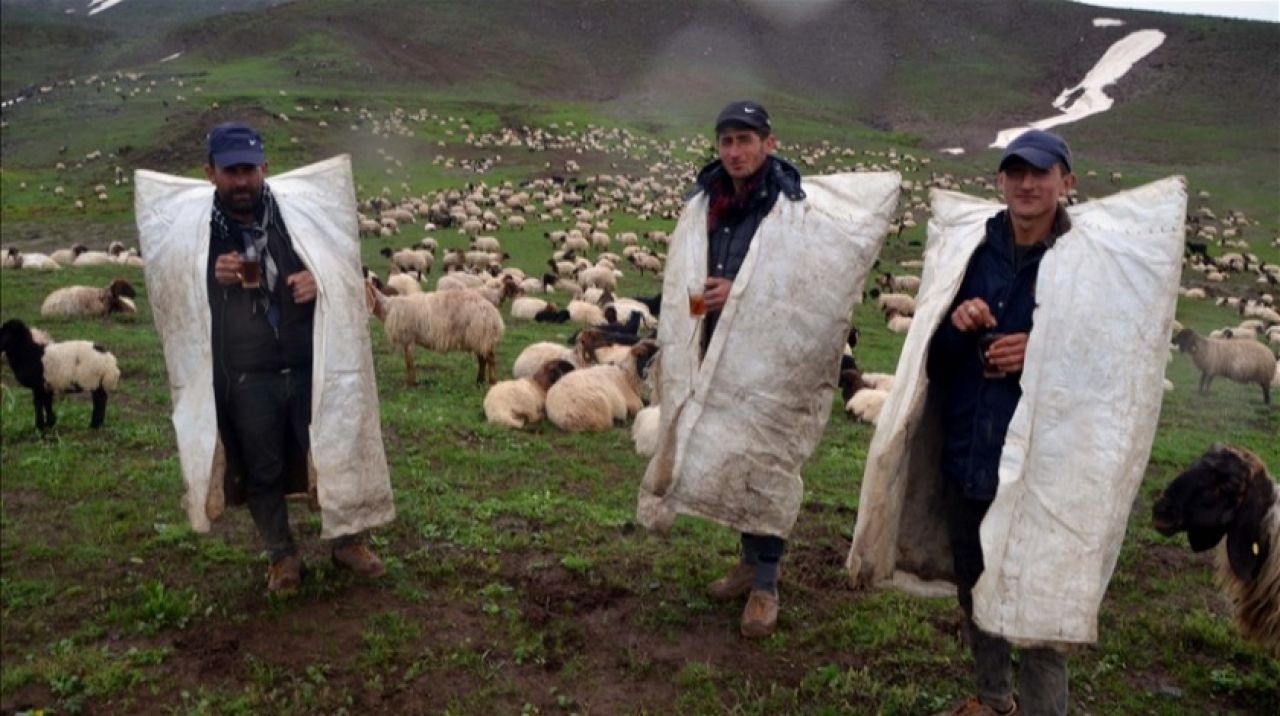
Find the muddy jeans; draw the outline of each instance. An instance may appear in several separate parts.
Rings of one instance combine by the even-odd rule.
[[[975,664],[977,695],[982,703],[1003,709],[1013,697],[1011,646],[1005,639],[983,632],[973,621],[972,589],[984,569],[979,533],[980,524],[992,502],[966,498],[956,481],[947,480],[948,528],[953,554],[960,603],[966,618],[966,629]],[[1068,689],[1066,655],[1051,648],[1021,648],[1019,652],[1019,714],[1029,716],[1060,716],[1067,713]]]

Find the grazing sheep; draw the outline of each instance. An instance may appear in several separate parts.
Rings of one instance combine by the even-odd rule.
[[[58,289],[47,296],[41,307],[41,316],[46,317],[66,318],[71,317],[99,317],[115,312],[133,313],[137,311],[128,299],[136,296],[135,290],[127,280],[117,278],[107,288],[97,288],[82,286],[71,286]]]
[[[631,348],[629,358],[620,364],[600,365],[573,371],[556,383],[547,394],[546,415],[557,427],[570,432],[610,429],[616,422],[623,422],[635,415],[644,407],[640,396],[641,386],[649,361],[658,348],[654,341],[644,341]]]
[[[1187,328],[1179,332],[1173,340],[1182,352],[1190,353],[1193,361],[1201,373],[1199,388],[1201,393],[1207,394],[1213,378],[1223,376],[1240,383],[1256,383],[1262,388],[1265,405],[1270,403],[1270,384],[1276,369],[1276,358],[1265,345],[1252,341],[1205,338],[1195,333],[1193,329]]]
[[[578,283],[584,288],[598,288],[613,291],[617,289],[617,280],[613,270],[608,268],[597,266],[593,266],[578,271],[575,277]]]
[[[0,326],[0,351],[10,364],[19,383],[32,391],[37,430],[43,431],[56,425],[56,417],[53,411],[53,396],[57,394],[87,390],[91,392],[93,404],[90,427],[95,429],[103,426],[109,390],[113,391],[118,387],[120,374],[115,357],[104,348],[88,341],[68,341],[57,343],[40,344],[22,321],[13,319]]]
[[[470,243],[470,248],[474,251],[493,253],[501,253],[502,249],[499,241],[496,237],[488,236],[478,236]]]
[[[1217,581],[1234,606],[1235,620],[1243,636],[1280,657],[1280,553],[1280,493],[1262,461],[1250,451],[1234,446],[1214,445],[1165,489],[1153,506],[1153,524],[1160,533],[1169,537],[1186,530],[1192,550],[1200,552],[1217,546]]]
[[[544,363],[531,377],[502,381],[492,386],[487,393],[483,403],[487,422],[503,425],[519,429],[544,418],[547,392],[561,377],[575,369],[575,365],[563,359]]]
[[[404,351],[408,386],[416,385],[413,349],[416,344],[438,352],[468,351],[476,355],[478,368],[476,383],[487,381],[491,384],[497,382],[497,365],[496,350],[502,339],[505,328],[499,311],[476,291],[442,291],[390,297],[383,296],[367,283],[366,297],[375,316],[383,322],[388,341]]]
[[[436,290],[442,291],[476,289],[484,287],[486,279],[482,276],[463,272],[453,272],[441,277],[437,282]]]
[[[385,257],[389,258],[394,266],[405,272],[416,271],[421,274],[429,274],[434,261],[434,257],[429,250],[408,248],[393,251],[392,247],[384,247],[379,253]]]

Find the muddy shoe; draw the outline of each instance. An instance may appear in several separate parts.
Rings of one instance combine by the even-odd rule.
[[[283,557],[270,564],[267,571],[267,589],[268,595],[284,598],[290,597],[296,594],[301,585],[303,565],[301,558],[295,554]]]
[[[728,601],[744,596],[750,592],[755,573],[755,566],[740,561],[723,577],[709,584],[706,591],[709,596],[716,600]]]
[[[761,590],[751,590],[749,599],[743,613],[740,628],[742,636],[748,638],[763,638],[772,634],[776,625],[779,603],[777,595]]]
[[[372,579],[383,576],[386,571],[384,564],[376,554],[365,544],[361,543],[333,548],[332,557],[334,564],[348,570],[359,576]]]
[[[998,710],[982,702],[976,697],[971,697],[967,700],[960,703],[952,710],[941,712],[933,716],[1011,716],[1018,713],[1016,701],[1011,704],[1007,710]]]

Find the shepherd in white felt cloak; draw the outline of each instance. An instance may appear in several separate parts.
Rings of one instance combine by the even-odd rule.
[[[166,360],[174,408],[173,417],[186,491],[183,502],[193,529],[205,533],[228,505],[247,504],[269,557],[267,592],[285,596],[299,589],[303,568],[288,524],[287,495],[305,496],[322,514],[322,538],[332,540],[335,563],[365,577],[379,577],[385,569],[364,538],[365,531],[393,520],[394,508],[383,447],[357,239],[355,198],[349,158],[345,155],[284,174],[268,183],[263,138],[249,126],[221,124],[209,134],[207,182],[144,171],[136,173],[136,214],[146,266],[146,282]]]
[[[733,102],[720,113],[715,126],[719,159],[704,167],[675,230],[664,277],[660,328],[660,438],[640,491],[637,521],[650,528],[666,527],[678,513],[699,515],[742,533],[741,561],[707,589],[712,598],[731,600],[748,597],[740,625],[744,637],[762,637],[773,631],[778,611],[777,568],[804,495],[799,471],[821,437],[830,409],[841,354],[854,304],[885,235],[900,180],[897,174],[843,174],[802,180],[794,167],[772,155],[776,144],[767,112],[756,102]]]
[[[1009,144],[996,175],[1007,207],[949,192],[935,191],[918,306],[868,456],[848,567],[855,586],[890,584],[921,594],[960,596],[974,659],[976,694],[951,714],[1066,714],[1068,683],[1064,645],[1096,642],[1096,614],[1121,546],[1129,511],[1149,456],[1161,404],[1163,375],[1180,274],[1186,194],[1180,177],[1067,209],[1059,204],[1076,184],[1068,144],[1055,134],[1032,129]],[[1011,670],[1011,644],[1022,646],[1017,700]]]

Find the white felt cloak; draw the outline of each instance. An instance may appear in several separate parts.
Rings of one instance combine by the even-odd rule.
[[[680,513],[704,517],[743,532],[788,536],[794,524],[804,495],[800,470],[821,437],[828,416],[851,313],[885,237],[890,216],[896,204],[900,179],[897,173],[853,173],[803,178],[804,200],[793,201],[782,195],[758,228],[703,359],[699,364],[700,322],[689,315],[687,286],[701,286],[707,275],[707,195],[701,192],[687,205],[675,229],[664,274],[662,315],[659,332],[662,381],[659,444],[645,474],[638,501],[637,520],[646,527],[663,530]]]
[[[980,528],[985,570],[973,591],[975,620],[982,629],[1020,644],[1095,643],[1097,612],[1116,562],[1134,497],[1149,458],[1163,395],[1162,384],[1181,270],[1186,200],[1185,180],[1174,177],[1066,209],[1073,225],[1042,258],[1035,290],[1037,302],[1021,380],[1022,396],[1011,421],[1000,461],[998,493]],[[938,409],[928,398],[926,362],[930,342],[959,290],[970,256],[984,238],[986,220],[1004,206],[957,193],[935,190],[922,280],[916,313],[899,360],[895,382],[869,449],[848,567],[854,586],[893,585],[921,595],[954,594],[953,571],[940,490]]]
[[[309,467],[313,500],[320,505],[323,538],[328,539],[360,532],[392,521],[395,513],[379,422],[379,412],[357,235],[355,195],[349,156],[342,155],[268,179],[298,256],[315,278],[317,289],[315,320]],[[181,467],[186,488],[183,503],[193,530],[205,533],[225,509],[223,482],[227,465],[218,429],[214,392],[211,323],[207,279],[213,188],[209,182],[141,170],[135,173],[135,206],[149,299],[166,358]]]

